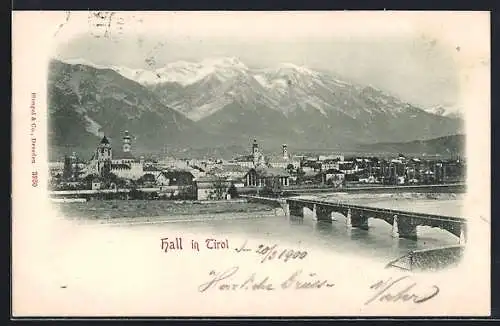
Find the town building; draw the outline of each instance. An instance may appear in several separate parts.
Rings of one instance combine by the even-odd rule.
[[[158,175],[156,179],[156,184],[159,186],[180,186],[178,187],[187,186],[192,186],[194,183],[194,175],[190,171],[182,170],[174,170],[170,171],[161,171]]]
[[[111,172],[112,148],[108,139],[106,136],[103,136],[92,157],[88,165],[87,170],[89,174],[94,174],[102,176],[106,173]]]
[[[256,139],[254,139],[254,141],[252,145],[252,155],[254,167],[256,167],[260,165],[265,165],[265,158],[262,152],[260,151],[259,146]]]
[[[49,176],[52,177],[58,176],[58,175],[62,176],[64,168],[64,162],[60,162],[59,161],[55,162],[49,162],[48,164],[49,172]]]
[[[321,184],[323,179],[323,177],[322,173],[317,171],[307,169],[302,171],[302,172],[298,177],[296,181],[296,183],[300,185],[301,184],[307,185],[314,184]]]
[[[110,172],[123,179],[137,180],[144,175],[144,170],[145,160],[142,156],[138,159],[134,157],[131,151],[131,138],[127,130],[125,133],[121,150],[114,152],[110,143],[106,136],[103,137],[87,166],[87,174],[94,174],[102,176],[107,173]]]
[[[91,189],[94,190],[100,190],[101,188],[101,183],[98,179],[94,179],[93,181],[92,179]]]
[[[328,169],[321,173],[324,177],[322,181],[326,184],[332,185],[336,187],[339,187],[344,183],[345,179],[345,174],[341,171],[337,169]]]
[[[209,174],[232,181],[239,181],[244,178],[249,169],[234,163],[227,163],[225,164],[221,164],[214,167],[208,172]]]
[[[284,186],[289,186],[289,182],[290,174],[286,170],[279,168],[261,167],[250,169],[245,176],[245,187],[256,187],[273,186],[277,184]]]
[[[251,154],[249,155],[245,155],[239,156],[233,159],[232,161],[237,164],[243,167],[247,168],[251,168],[259,166],[264,165],[266,164],[264,155],[263,154],[259,148],[259,145],[256,139],[254,139],[251,149]]]
[[[248,168],[248,169],[254,167],[253,155],[243,155],[241,156],[235,157],[232,161],[237,164],[241,166],[241,167]]]
[[[282,148],[281,155],[277,156],[273,156],[269,159],[268,164],[270,167],[277,168],[287,169],[290,167],[293,169],[297,169],[300,165],[300,161],[297,160],[293,158],[289,155],[287,145],[283,143]]]
[[[324,171],[332,169],[339,169],[339,162],[342,161],[338,158],[330,158],[323,160],[319,160],[319,162],[321,166],[321,171]]]
[[[232,183],[232,182],[213,175],[207,175],[207,176],[196,179],[197,200],[214,200],[231,199],[228,193],[228,191]]]
[[[332,161],[344,161],[344,155],[338,154],[331,154],[329,155],[319,155],[317,160],[321,162],[329,160]]]
[[[321,171],[321,163],[319,162],[314,158],[304,158],[300,163],[300,167],[302,171],[306,173],[319,172]]]
[[[155,181],[155,185],[159,190],[159,195],[161,198],[170,199],[193,200],[197,199],[196,190],[195,176],[189,171],[185,170],[170,170],[168,171],[161,171],[157,177]]]
[[[351,161],[342,161],[338,162],[338,170],[339,170],[345,174],[348,175],[354,174],[358,172],[359,171],[359,167],[358,163],[354,160],[349,160]]]

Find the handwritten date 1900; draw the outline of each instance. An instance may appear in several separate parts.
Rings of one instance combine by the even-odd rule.
[[[272,246],[268,246],[260,244],[254,252],[262,257],[261,262],[262,263],[266,261],[275,259],[280,260],[286,262],[290,260],[298,259],[302,260],[307,256],[308,252],[306,251],[301,251],[289,249],[278,249],[277,243]],[[240,248],[234,249],[238,252],[253,251],[246,247],[247,241]]]

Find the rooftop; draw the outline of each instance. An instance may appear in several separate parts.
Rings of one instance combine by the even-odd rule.
[[[234,160],[236,162],[245,162],[252,161],[253,163],[253,156],[251,155],[243,155],[241,156],[235,157]]]
[[[109,141],[106,136],[102,136],[104,137],[102,138],[100,144],[109,144]]]
[[[295,160],[289,158],[285,158],[282,156],[279,156],[275,157],[271,157],[269,161],[271,164],[274,163],[291,163]]]
[[[178,175],[182,174],[186,174],[185,175],[189,174],[194,177],[190,170],[175,169],[177,170],[172,170],[162,171],[161,174],[168,178],[169,177]]]
[[[118,163],[120,164],[112,164],[111,167],[113,169],[131,169],[130,165],[128,164],[122,163]]]
[[[155,171],[160,171],[162,170],[154,166],[145,166],[143,169],[143,171],[150,171],[148,172]]]
[[[261,176],[268,177],[276,177],[280,176],[284,177],[288,177],[291,175],[285,170],[280,168],[262,167],[257,167],[259,168],[255,169],[257,173]]]
[[[113,160],[126,159],[130,159],[135,160],[136,158],[131,154],[133,153],[129,152],[118,151],[113,153]]]
[[[344,174],[343,172],[337,169],[329,169],[323,172],[326,174]]]
[[[245,168],[237,164],[222,164],[224,165],[216,166],[213,168],[212,168],[210,172],[215,173],[233,172],[246,173],[248,170],[248,168]]]

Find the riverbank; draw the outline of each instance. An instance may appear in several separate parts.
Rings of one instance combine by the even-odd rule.
[[[388,200],[392,201],[419,200],[434,200],[438,201],[447,200],[461,200],[464,198],[464,194],[450,193],[426,193],[408,192],[398,193],[376,194],[355,194],[345,192],[341,193],[318,194],[304,195],[299,197],[315,196],[317,198],[332,200],[352,200],[368,202],[373,201],[377,202],[378,201]]]
[[[159,201],[137,200],[104,200],[102,201],[90,201],[83,203],[62,203],[54,204],[55,206],[65,218],[76,219],[107,220],[111,219],[128,220],[132,221],[137,220],[150,221],[160,219],[181,219],[192,220],[195,218],[210,218],[210,216],[225,214],[230,216],[236,214],[249,214],[250,216],[275,214],[275,210],[271,207],[258,203],[249,203],[240,200],[236,201],[219,201],[209,202],[187,201]]]

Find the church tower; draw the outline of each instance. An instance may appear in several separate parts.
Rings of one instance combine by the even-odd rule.
[[[254,139],[254,141],[252,145],[252,153],[254,166],[258,165],[259,161],[259,149],[258,144],[256,139]]]
[[[97,172],[101,175],[102,175],[111,170],[112,150],[110,143],[106,136],[104,136],[101,141],[97,148],[95,158],[96,156],[97,162]]]
[[[125,134],[123,138],[123,152],[126,153],[131,151],[131,138],[128,131],[125,131]]]
[[[288,160],[289,158],[288,152],[287,150],[287,146],[288,145],[284,144],[282,146],[282,156],[284,160]]]

